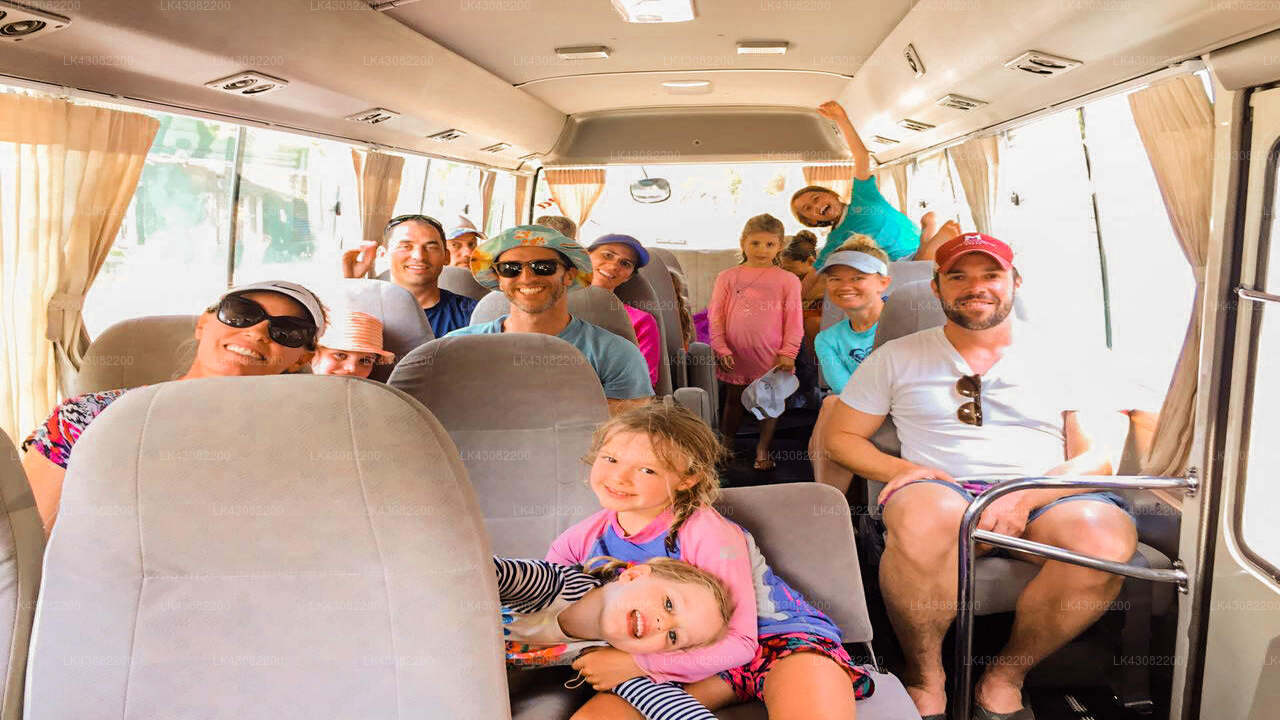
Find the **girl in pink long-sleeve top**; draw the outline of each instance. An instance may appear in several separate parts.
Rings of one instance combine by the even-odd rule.
[[[728,386],[721,423],[725,447],[732,453],[734,439],[743,416],[742,393],[746,386],[776,366],[791,373],[804,336],[800,280],[777,265],[777,259],[782,247],[784,229],[780,220],[763,213],[748,220],[739,239],[745,261],[738,266],[721,272],[717,277],[708,310],[711,329],[711,344],[718,361],[717,377]],[[754,467],[759,471],[774,468],[769,452],[778,418],[762,420]]]
[[[770,716],[854,718],[854,701],[874,692],[870,675],[852,664],[836,625],[773,572],[748,531],[717,513],[712,504],[719,490],[717,464],[723,453],[715,433],[700,418],[678,405],[653,404],[630,410],[611,419],[597,430],[588,458],[592,466],[589,483],[604,509],[571,527],[553,542],[547,561],[573,566],[602,555],[633,563],[664,556],[683,560],[715,575],[731,593],[734,605],[726,634],[715,643],[679,652],[635,655],[608,648],[581,656],[572,664],[595,689],[605,691],[642,674],[658,682],[686,682],[685,690],[712,710],[751,699],[764,700]],[[654,632],[666,633],[670,642],[678,642],[686,622],[680,600],[673,596],[632,624],[637,637]],[[574,717],[632,718],[635,712],[618,697],[602,691]]]

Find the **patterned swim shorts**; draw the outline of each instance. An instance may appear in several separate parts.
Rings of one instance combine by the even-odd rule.
[[[814,652],[828,657],[848,673],[853,685],[856,699],[861,700],[871,696],[874,691],[874,684],[870,675],[855,665],[843,646],[827,638],[807,633],[789,633],[760,638],[757,652],[754,658],[744,666],[718,673],[731,686],[740,701],[764,700],[764,685],[769,670],[781,659],[798,652]]]

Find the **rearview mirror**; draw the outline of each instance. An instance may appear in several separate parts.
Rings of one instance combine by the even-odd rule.
[[[669,182],[663,178],[645,178],[633,182],[630,186],[630,193],[633,200],[640,203],[660,203],[670,198],[671,190]]]

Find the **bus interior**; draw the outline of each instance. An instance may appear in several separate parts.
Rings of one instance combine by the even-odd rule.
[[[781,220],[788,238],[806,228],[793,210],[796,191],[819,185],[849,203],[859,159],[820,105],[835,99],[865,145],[878,194],[918,227],[927,216],[1007,242],[1021,280],[1015,317],[1054,339],[1054,362],[1096,357],[1089,388],[1114,406],[1095,438],[1111,452],[1112,477],[1080,476],[1080,487],[1111,488],[1128,500],[1139,543],[1130,562],[1105,564],[1058,548],[1002,547],[1123,576],[1123,587],[1091,626],[1027,675],[1024,707],[1044,720],[1259,720],[1280,717],[1280,483],[1280,453],[1264,438],[1280,425],[1280,325],[1273,245],[1280,159],[1280,3],[1252,0],[235,0],[0,0],[0,429],[10,441],[0,476],[0,718],[570,718],[592,693],[562,686],[568,675],[504,670],[489,555],[542,559],[553,539],[600,507],[587,484],[592,433],[616,409],[578,353],[531,334],[439,339],[413,296],[396,286],[381,250],[369,271],[343,278],[343,262],[383,242],[392,218],[423,215],[489,239],[548,214],[573,219],[581,246],[614,232],[638,238],[649,261],[611,294],[593,288],[568,294],[571,315],[638,343],[623,302],[656,320],[652,391],[719,428],[728,393],[699,317],[714,301],[718,276],[743,261],[742,227],[763,212]],[[774,569],[838,626],[851,659],[875,677],[876,693],[857,703],[857,718],[919,718],[882,592],[876,482],[824,463],[832,455],[816,425],[830,388],[813,363],[778,422],[766,463],[750,458],[766,423],[745,419],[720,470],[719,512],[747,529]],[[374,367],[369,381],[309,375],[177,381],[196,359],[201,313],[230,289],[267,281],[300,283],[326,303],[375,315],[393,363]],[[942,647],[952,719],[975,718],[973,680],[1001,659],[1021,593],[1038,571],[1028,556],[971,557],[977,537],[998,545],[1004,536],[962,525],[954,625]],[[24,441],[69,397],[129,389],[77,447],[52,534],[43,529]],[[940,325],[934,260],[894,260],[874,345]],[[471,325],[506,317],[509,303],[463,266],[442,268],[438,287],[472,299]],[[758,701],[714,711],[721,718],[768,717]],[[870,439],[882,452],[897,452],[893,431]],[[821,328],[843,318],[828,297]]]

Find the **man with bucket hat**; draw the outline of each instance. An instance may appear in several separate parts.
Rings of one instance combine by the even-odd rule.
[[[524,225],[511,228],[483,242],[472,255],[471,267],[474,277],[483,286],[501,291],[510,301],[510,311],[492,322],[460,328],[449,335],[531,332],[557,336],[578,348],[599,377],[612,414],[647,401],[653,394],[644,357],[634,344],[604,329],[571,316],[568,310],[567,292],[591,285],[592,265],[587,252],[578,244],[555,230],[543,226]]]
[[[886,533],[879,580],[886,606],[905,654],[907,690],[925,720],[944,718],[947,697],[941,654],[943,638],[955,615],[957,538],[961,517],[974,497],[994,483],[1020,477],[1111,474],[1109,454],[1094,445],[1083,413],[1104,407],[1095,376],[1087,370],[1085,353],[1013,318],[1013,300],[1021,281],[1010,246],[983,233],[966,233],[938,246],[931,286],[947,318],[944,326],[926,329],[882,344],[857,367],[826,427],[825,442],[833,459],[857,474],[885,485],[876,500]],[[1000,655],[989,662],[976,688],[973,714],[980,720],[1033,720],[1022,696],[1023,679],[1037,663],[1095,623],[1119,593],[1123,577],[1059,562],[1036,560],[1041,569],[1020,594],[1011,635]],[[1128,562],[1137,547],[1136,530],[1123,500],[1108,491],[1039,489],[1011,493],[996,500],[982,513],[979,528],[1117,562]],[[901,442],[901,458],[881,453],[869,439],[891,413]]]

